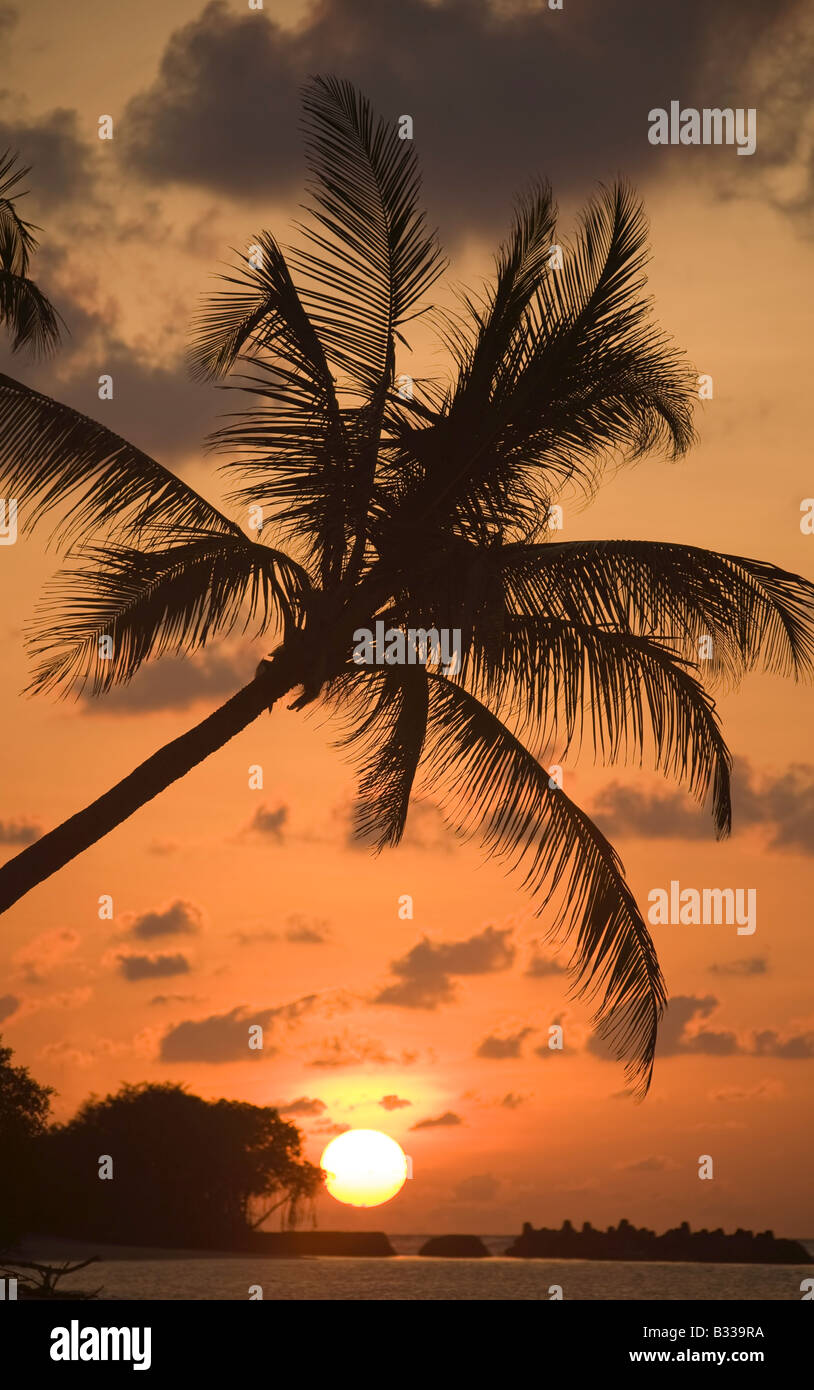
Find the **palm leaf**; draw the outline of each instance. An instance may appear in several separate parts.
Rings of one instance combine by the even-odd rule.
[[[275,625],[287,632],[300,625],[308,586],[306,575],[284,554],[240,536],[192,531],[175,535],[173,544],[161,550],[143,551],[122,546],[86,547],[76,553],[73,564],[57,573],[46,588],[28,639],[29,652],[38,664],[28,689],[73,691],[89,688],[95,696],[130,680],[146,660],[168,654],[190,654],[234,629],[243,614],[242,632],[257,637]],[[112,657],[102,655],[101,637],[112,638]]]
[[[77,537],[86,541],[93,532],[115,524],[120,538],[133,539],[150,526],[194,526],[243,538],[239,527],[174,474],[105,426],[7,376],[0,375],[0,485],[5,496],[16,496],[23,521],[28,531],[56,508],[66,509],[53,537],[67,544]]]
[[[424,670],[417,666],[393,666],[374,671],[349,668],[330,684],[325,695],[345,724],[345,730],[337,745],[350,749],[359,769],[359,781],[353,813],[353,830],[357,839],[378,849],[399,844],[404,831],[410,799],[426,733],[429,704],[428,684]]]
[[[578,996],[595,1002],[594,1025],[618,1058],[626,1060],[628,1078],[644,1096],[651,1081],[659,1021],[666,1001],[665,987],[652,941],[626,881],[617,853],[587,816],[558,788],[550,786],[548,774],[497,717],[470,694],[438,674],[426,672],[430,688],[430,717],[422,764],[446,818],[466,835],[479,834],[488,852],[523,874],[524,887],[537,899],[536,912],[543,913],[556,894],[562,903],[549,928],[550,938],[573,945],[569,966]]]
[[[556,759],[564,759],[574,739],[580,747],[586,728],[596,754],[606,764],[637,754],[642,762],[648,730],[655,749],[655,765],[668,775],[685,782],[700,802],[710,797],[718,836],[729,834],[731,827],[730,756],[717,721],[714,704],[685,661],[656,639],[549,618],[513,618],[508,621],[499,650],[474,645],[464,660],[460,681],[491,701],[505,703],[520,729],[535,729],[542,748],[564,738]]]
[[[309,282],[303,296],[329,357],[368,398],[383,399],[382,394],[393,378],[394,336],[444,267],[434,234],[427,233],[424,213],[419,209],[420,174],[412,141],[400,139],[392,125],[374,117],[369,102],[348,82],[331,77],[317,77],[305,86],[303,100],[307,153],[313,178],[308,187],[313,200],[303,230],[312,249],[298,253],[294,264]]]
[[[774,673],[808,678],[814,673],[814,583],[769,563],[673,543],[644,541],[612,540],[506,546],[495,552],[512,609],[521,614],[558,616],[571,621],[656,636],[677,646],[681,653],[697,661],[699,638],[712,637],[714,660],[704,664],[710,675],[719,672],[735,682],[743,672],[760,667]]]

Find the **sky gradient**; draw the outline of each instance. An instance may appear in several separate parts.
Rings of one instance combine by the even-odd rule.
[[[390,1206],[361,1215],[321,1198],[320,1225],[411,1231],[512,1232],[522,1221],[718,1225],[814,1238],[810,1166],[814,1023],[810,889],[814,836],[814,754],[809,745],[811,689],[757,675],[717,699],[735,765],[733,838],[716,844],[708,814],[644,767],[594,767],[588,751],[564,764],[565,788],[616,844],[640,906],[656,886],[756,888],[758,929],[748,937],[725,925],[653,927],[671,998],[648,1100],[632,1104],[619,1065],[598,1054],[586,1009],[568,1000],[568,979],[520,888],[445,828],[428,788],[398,849],[375,858],[349,838],[353,779],[323,710],[306,717],[279,707],[8,912],[0,934],[0,1032],[37,1079],[57,1087],[55,1114],[66,1119],[86,1095],[136,1080],[181,1080],[198,1093],[276,1104],[302,1127],[311,1160],[342,1126],[382,1128],[412,1156],[414,1177]],[[577,3],[548,7],[405,1],[394,15],[356,0],[267,5],[261,14],[239,3],[32,2],[0,6],[0,140],[33,166],[22,211],[42,227],[33,276],[64,315],[72,335],[46,366],[1,352],[0,369],[98,417],[220,502],[217,462],[203,453],[203,435],[238,399],[188,382],[182,356],[187,329],[210,276],[264,228],[289,241],[305,172],[297,125],[299,84],[309,72],[332,71],[360,83],[386,116],[413,115],[429,214],[451,256],[450,281],[478,285],[509,222],[512,195],[534,174],[551,177],[566,233],[598,182],[627,175],[644,198],[651,224],[650,282],[657,319],[715,388],[696,410],[699,445],[678,465],[652,457],[610,479],[589,510],[565,505],[564,537],[644,537],[757,557],[814,578],[814,536],[802,533],[800,503],[814,493],[809,424],[812,246],[812,121],[801,97],[811,79],[814,21],[804,5]],[[41,530],[0,551],[3,761],[0,853],[66,818],[249,680],[265,648],[231,639],[192,662],[162,661],[102,701],[26,697],[25,626],[58,559]],[[676,99],[693,106],[757,108],[757,151],[648,145],[648,110]],[[441,374],[444,354],[421,324],[399,370]],[[259,1055],[244,1046],[247,1023],[262,1022],[267,1046]],[[99,115],[114,116],[114,141],[96,139]],[[114,376],[114,400],[97,400],[99,374]],[[564,1027],[564,1052],[546,1047],[551,1024]],[[698,1181],[698,1158],[713,1156],[714,1181]],[[101,894],[113,896],[113,921],[98,918]],[[400,895],[413,896],[413,920],[398,917]],[[249,766],[263,766],[263,789],[249,789]]]

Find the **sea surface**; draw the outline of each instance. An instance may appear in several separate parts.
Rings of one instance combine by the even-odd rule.
[[[390,1240],[399,1253],[393,1258],[199,1256],[104,1260],[60,1282],[60,1289],[102,1287],[102,1298],[157,1300],[248,1300],[250,1286],[261,1285],[264,1300],[302,1301],[339,1300],[548,1300],[552,1284],[561,1286],[564,1300],[801,1300],[801,1280],[814,1276],[814,1266],[750,1265],[563,1260],[521,1260],[499,1256],[514,1237],[484,1236],[484,1244],[497,1255],[490,1259],[454,1259],[419,1257],[415,1252],[427,1237],[395,1236]],[[36,1258],[49,1258],[46,1250]]]

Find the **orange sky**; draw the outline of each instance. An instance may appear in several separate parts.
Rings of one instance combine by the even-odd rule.
[[[201,1094],[291,1106],[313,1161],[337,1126],[383,1128],[413,1157],[414,1177],[391,1206],[359,1216],[323,1199],[320,1224],[408,1231],[513,1231],[524,1218],[543,1223],[632,1220],[660,1228],[678,1221],[814,1236],[809,1179],[814,1028],[809,897],[814,838],[792,845],[768,813],[721,845],[702,837],[640,838],[597,816],[620,852],[639,902],[675,877],[684,885],[757,888],[758,930],[749,938],[726,926],[653,928],[670,994],[689,1001],[679,1051],[658,1060],[652,1091],[643,1106],[624,1098],[622,1068],[589,1052],[587,1010],[568,1001],[565,976],[524,974],[544,931],[518,888],[445,831],[431,802],[415,810],[404,845],[377,858],[346,843],[353,775],[332,745],[330,725],[278,709],[7,913],[0,942],[1,992],[19,1002],[0,1027],[22,1063],[59,1091],[54,1111],[65,1118],[89,1092],[103,1093],[125,1081],[179,1079]],[[714,399],[697,409],[700,445],[678,466],[649,459],[610,483],[588,512],[565,511],[567,537],[648,536],[759,557],[814,577],[814,538],[800,534],[800,501],[814,493],[809,434],[812,240],[777,173],[747,177],[733,151],[725,187],[699,177],[701,149],[653,161],[638,180],[652,223],[651,285],[660,322],[714,380]],[[111,402],[110,424],[143,415],[147,442],[152,408],[149,371],[176,372],[186,324],[211,271],[262,224],[285,236],[294,205],[168,184],[151,189],[131,180],[94,138],[95,119],[150,84],[171,31],[201,13],[199,3],[65,6],[40,1],[12,32],[14,89],[26,94],[30,126],[58,107],[77,111],[77,138],[87,142],[95,203],[48,208],[33,170],[29,214],[42,224],[47,292],[98,319],[56,367],[68,393],[103,373],[114,340],[143,373],[143,398]],[[228,642],[221,667],[202,667],[203,697],[182,703],[170,674],[157,687],[140,677],[127,704],[66,705],[20,695],[27,678],[22,629],[56,560],[40,532],[0,551],[4,765],[0,822],[30,820],[46,829],[79,808],[228,695],[222,669],[232,667],[235,687],[251,676],[259,651]],[[757,676],[719,703],[742,783],[760,794],[797,765],[813,806],[814,760],[807,748],[811,690]],[[392,970],[421,941],[464,944],[452,961],[482,963],[475,973],[447,972],[448,995],[434,1008],[373,1002],[405,972],[426,995],[428,975]],[[266,1017],[266,1052],[237,1061],[160,1061],[161,1043],[182,1023],[211,1019],[212,1047],[226,1047],[231,1012],[238,1023]],[[633,768],[595,769],[587,756],[565,768],[566,791],[589,810],[613,782],[653,793],[659,782]],[[456,239],[454,279],[488,274],[490,246],[476,225]],[[217,500],[215,467],[183,440],[160,453]],[[183,956],[185,970],[165,978],[123,979],[120,956]],[[149,936],[143,918],[176,904],[181,933]],[[687,1052],[699,1030],[731,1035],[725,1055]],[[552,1022],[564,1024],[566,1052],[538,1056]],[[697,1180],[699,1155],[713,1155],[715,1180]],[[99,895],[113,895],[115,921],[98,920]],[[413,360],[439,367],[420,333]],[[263,765],[263,791],[248,789],[249,765]],[[415,919],[399,920],[397,901],[411,893]],[[776,1040],[757,1056],[753,1035],[767,1031]],[[591,189],[565,190],[566,213]],[[277,18],[301,18],[302,8],[274,6]],[[266,830],[250,828],[259,808],[271,813]],[[87,34],[67,21],[81,10]],[[35,379],[22,360],[11,373]]]

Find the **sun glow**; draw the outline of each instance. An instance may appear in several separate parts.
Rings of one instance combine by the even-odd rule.
[[[391,1200],[401,1189],[407,1177],[408,1165],[406,1157],[398,1143],[387,1135],[375,1130],[358,1129],[347,1131],[331,1141],[323,1151],[320,1163],[326,1174],[325,1184],[329,1193],[339,1202],[360,1207],[373,1207]]]

